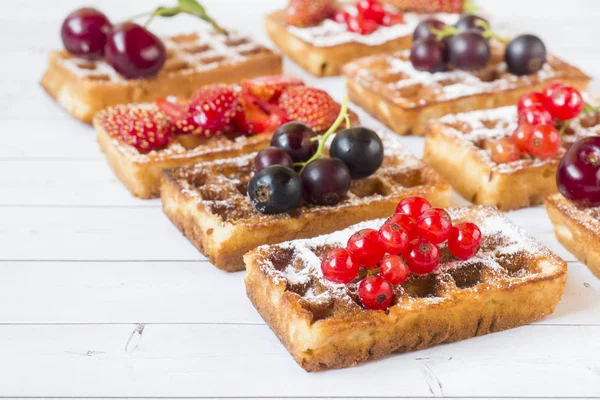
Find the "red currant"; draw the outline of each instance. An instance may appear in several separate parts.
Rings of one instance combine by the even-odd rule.
[[[510,138],[504,138],[498,140],[493,143],[491,151],[491,158],[494,163],[499,164],[507,163],[520,160],[520,152],[518,147],[514,140]]]
[[[395,212],[398,213],[403,213],[411,216],[417,220],[425,210],[431,208],[431,203],[426,199],[418,196],[414,196],[403,199],[398,205]]]
[[[529,153],[534,156],[543,159],[552,157],[558,153],[562,145],[560,134],[554,126],[548,125],[537,125],[533,128],[528,140],[528,144],[527,148]]]
[[[554,90],[565,85],[561,82],[554,82],[549,84],[544,88],[543,93],[546,97],[547,98],[549,98]]]
[[[380,273],[387,281],[393,285],[397,285],[403,283],[408,277],[410,272],[407,265],[401,257],[397,255],[387,255],[381,260],[379,269]]]
[[[527,142],[533,128],[533,125],[527,124],[520,124],[513,134],[512,133],[512,138],[518,148],[522,152],[527,152]]]
[[[547,103],[547,98],[545,94],[541,92],[531,92],[524,95],[519,99],[517,107],[519,113],[521,113],[524,109],[529,108],[533,106],[538,106],[545,107]]]
[[[409,241],[409,236],[405,229],[396,223],[386,223],[380,228],[379,233],[379,240],[383,245],[387,253],[397,255],[395,254],[400,254],[405,251]]]
[[[387,219],[386,224],[397,224],[405,230],[409,237],[409,242],[417,238],[417,224],[416,219],[406,214],[399,213],[394,215]]]
[[[331,250],[326,253],[322,260],[321,267],[324,277],[329,280],[336,283],[348,283],[355,279],[359,270],[359,266],[352,259],[350,252],[344,249],[337,248]]]
[[[373,275],[362,280],[359,285],[358,294],[362,304],[365,308],[373,310],[385,310],[390,304],[393,297],[393,289],[391,284],[384,278],[377,275]]]
[[[364,18],[361,14],[349,17],[346,22],[348,31],[358,33],[362,35],[366,35],[370,34],[375,31],[378,27],[378,23],[372,20]]]
[[[518,113],[519,125],[524,123],[532,125],[539,125],[537,124],[549,125],[553,124],[553,118],[550,112],[543,106],[535,105],[524,109]]]
[[[438,208],[431,208],[426,210],[417,221],[418,236],[428,240],[435,244],[439,244],[447,240],[449,234],[452,226],[452,221],[450,216],[444,209]]]
[[[337,11],[332,15],[331,19],[332,19],[337,22],[345,24],[350,16],[350,14],[346,11]]]
[[[572,86],[566,85],[562,85],[553,88],[549,93],[548,102],[548,108],[553,117],[565,121],[574,118],[580,114],[584,107],[585,103],[580,92]]]
[[[477,253],[482,241],[482,234],[477,225],[469,222],[465,222],[454,225],[451,231],[448,241],[448,246],[451,253],[457,258],[465,260],[471,258]]]
[[[377,0],[358,0],[357,7],[358,13],[362,15],[365,19],[374,21],[378,24],[382,24],[386,14],[382,4]]]
[[[347,244],[347,249],[352,255],[353,260],[360,267],[373,267],[381,260],[385,253],[384,245],[379,240],[379,234],[377,230],[371,229],[364,229],[357,232],[350,237]]]
[[[411,272],[417,274],[426,274],[434,270],[439,265],[440,257],[440,252],[438,247],[433,243],[425,239],[420,239],[408,245],[409,246],[403,256],[406,261]]]
[[[387,13],[384,17],[382,23],[380,23],[384,26],[392,26],[405,23],[404,15],[400,13]]]

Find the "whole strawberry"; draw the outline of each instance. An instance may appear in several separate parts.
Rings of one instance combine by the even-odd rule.
[[[176,128],[179,133],[196,135],[208,137],[220,134],[231,130],[233,126],[233,122],[241,111],[241,107],[239,97],[239,92],[235,87],[222,84],[216,84],[203,87],[197,92],[189,104],[180,104],[171,102],[164,100],[158,100],[156,103],[159,109],[167,115]]]
[[[293,86],[284,90],[279,101],[279,106],[285,113],[288,119],[292,121],[299,121],[309,126],[316,132],[321,132],[327,130],[336,120],[340,112],[341,106],[337,103],[324,91],[314,88],[303,86]]]
[[[273,76],[263,76],[245,80],[242,83],[242,87],[251,94],[269,102],[277,102],[279,99],[282,93],[287,87],[304,85],[303,81],[297,78],[278,75]]]
[[[147,108],[137,107],[126,105],[119,105],[104,112],[100,117],[102,126],[110,136],[119,138],[125,143],[134,147],[142,153],[145,153],[165,147],[170,141],[173,135],[174,127],[163,114],[156,110]]]
[[[330,0],[290,0],[289,4],[285,11],[286,23],[293,26],[302,27],[310,26],[319,24],[324,20],[332,16],[336,12],[334,1]]]

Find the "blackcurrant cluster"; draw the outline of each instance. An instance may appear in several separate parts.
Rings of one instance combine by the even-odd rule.
[[[490,37],[505,43],[506,41],[491,30],[487,20],[479,16],[471,14],[466,14],[461,16],[454,26],[447,25],[438,19],[428,19],[421,22],[416,28],[413,34],[413,44],[410,54],[410,59],[415,69],[433,73],[453,69],[472,71],[484,68],[489,62],[491,58]],[[546,63],[546,50],[543,42],[536,36],[527,34],[516,37],[507,44],[505,56],[508,71],[516,75],[527,75],[537,72]]]
[[[290,122],[281,126],[272,137],[271,146],[258,152],[254,160],[255,174],[248,184],[248,196],[256,210],[265,214],[275,214],[287,212],[299,206],[303,200],[311,204],[331,206],[337,204],[345,198],[350,188],[351,180],[363,178],[373,174],[383,163],[383,143],[374,131],[364,127],[347,127],[336,132],[345,117],[345,107],[342,107],[342,114],[334,124],[323,136],[317,136],[311,128],[299,122]],[[324,148],[328,138],[335,133],[329,149],[329,157],[323,157]]]

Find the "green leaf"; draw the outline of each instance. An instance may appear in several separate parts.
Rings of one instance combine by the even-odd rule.
[[[178,0],[179,7],[182,11],[190,13],[198,14],[200,16],[206,16],[206,12],[203,6],[199,4],[196,0]]]
[[[177,15],[183,11],[178,7],[170,7],[172,8],[164,7],[160,7],[155,10],[154,15],[162,17],[172,17]]]

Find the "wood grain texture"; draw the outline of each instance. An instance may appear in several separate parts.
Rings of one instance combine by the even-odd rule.
[[[570,263],[565,294],[554,315],[534,324],[509,331],[393,357],[349,369],[309,375],[298,367],[251,306],[244,293],[243,273],[227,274],[215,269],[188,243],[161,212],[159,202],[133,199],[113,176],[96,144],[92,128],[70,118],[38,87],[49,49],[60,47],[59,26],[66,13],[84,4],[77,0],[9,2],[0,17],[3,76],[0,94],[0,356],[0,397],[20,396],[95,397],[253,397],[319,398],[362,397],[541,398],[600,397],[600,282],[556,241],[544,209],[540,207],[510,213],[510,218]],[[596,0],[502,0],[478,0],[499,29],[517,33],[530,32],[542,35],[550,49],[594,76],[600,68],[600,3]],[[268,45],[261,16],[284,5],[287,0],[205,0],[201,2],[224,24],[250,33]],[[92,3],[116,21],[166,3],[156,0],[97,0]],[[286,71],[332,93],[338,101],[344,96],[344,83],[340,78],[314,79],[286,59]],[[179,16],[174,20],[156,21],[151,29],[164,34],[191,31],[198,21]],[[422,155],[423,139],[408,137],[402,140],[415,155]],[[366,125],[376,128],[381,125],[358,110]]]

